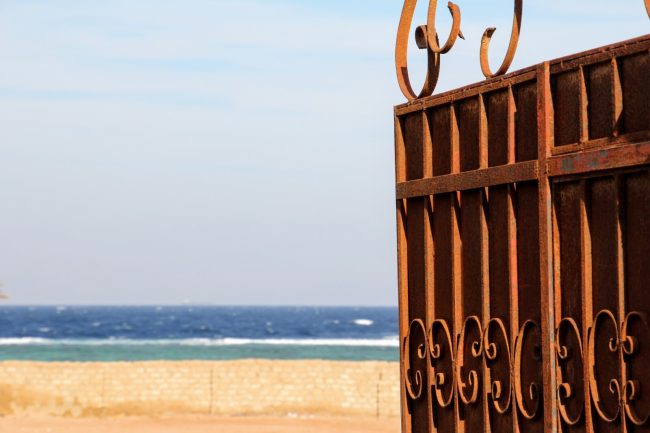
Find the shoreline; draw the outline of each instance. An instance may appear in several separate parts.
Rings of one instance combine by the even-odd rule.
[[[65,362],[1,361],[0,366],[0,414],[9,418],[61,417],[78,419],[85,418],[108,419],[126,417],[254,417],[266,416],[280,419],[289,416],[303,418],[310,417],[372,419],[395,419],[399,417],[399,367],[397,362],[375,361],[279,360],[248,359],[233,361],[183,361]]]
[[[198,417],[189,418],[183,417],[156,419],[131,418],[127,419],[75,419],[53,418],[24,418],[10,417],[0,419],[0,431],[28,433],[90,433],[207,433],[211,432],[246,433],[303,433],[307,430],[311,433],[400,433],[400,422],[398,418],[382,419],[358,418],[319,418],[235,417]]]

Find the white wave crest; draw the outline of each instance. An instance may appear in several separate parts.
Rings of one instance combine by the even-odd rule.
[[[352,322],[355,324],[361,326],[371,326],[374,322],[373,320],[365,319],[357,319]]]
[[[55,341],[49,339],[34,337],[17,337],[15,338],[0,338],[0,345],[27,345],[46,344],[50,341]]]
[[[335,346],[358,347],[399,347],[399,338],[391,337],[380,339],[261,339],[229,338],[213,339],[203,338],[142,340],[113,338],[109,339],[49,339],[33,337],[23,337],[21,338],[0,338],[0,346],[33,345],[78,346],[144,346],[148,345],[163,346],[234,346],[257,345],[292,346]]]
[[[300,346],[335,346],[368,347],[398,347],[400,341],[391,339],[251,339],[229,338],[222,339],[222,345],[277,345]]]

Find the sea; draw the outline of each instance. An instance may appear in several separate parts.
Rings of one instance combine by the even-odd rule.
[[[398,316],[396,307],[250,307],[194,306],[181,306],[102,307],[92,306],[5,306],[0,309],[0,360],[69,361],[210,360],[229,360],[253,358],[278,359],[377,360],[394,361],[399,359]]]

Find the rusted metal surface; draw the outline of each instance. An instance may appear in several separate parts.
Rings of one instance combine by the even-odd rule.
[[[650,281],[647,272],[650,267],[650,35],[559,59],[439,95],[423,98],[395,107],[397,221],[403,417],[403,433],[650,432]],[[450,8],[456,24],[445,45],[426,50],[437,59],[453,44],[460,28],[460,10]],[[408,2],[402,19],[409,27],[415,2]],[[516,12],[513,34],[515,48],[521,15]]]
[[[420,92],[416,94],[411,85],[408,69],[407,50],[415,10],[418,0],[405,0],[398,28],[395,56],[396,71],[400,90],[410,102],[433,94],[439,77],[441,60],[441,55],[450,52],[459,37],[464,39],[461,29],[461,11],[459,6],[452,2],[448,2],[448,7],[452,17],[452,28],[444,45],[440,48],[439,41],[439,36],[436,31],[436,16],[438,0],[429,0],[427,19],[427,24],[416,26],[415,33],[415,38],[418,48],[426,51],[428,59],[427,71],[423,86]],[[489,63],[488,55],[491,39],[497,28],[491,27],[486,29],[481,38],[480,51],[480,66],[483,74],[487,79],[506,74],[511,65],[517,50],[523,15],[523,0],[514,0],[514,6],[513,21],[509,43],[504,59],[496,72],[492,72]],[[645,8],[650,18],[650,0],[644,0]]]
[[[493,73],[490,68],[488,57],[488,51],[492,36],[497,29],[493,27],[487,28],[482,36],[480,54],[480,62],[483,75],[487,78],[505,74],[509,68],[514,58],[518,44],[522,18],[523,8],[523,0],[515,0],[513,24],[508,48],[504,59],[501,65],[497,71]]]
[[[453,47],[459,37],[464,39],[461,29],[461,12],[459,6],[450,1],[448,7],[452,17],[452,27],[445,43],[441,48],[435,27],[438,0],[429,0],[427,23],[416,27],[415,34],[416,43],[419,49],[426,50],[428,58],[428,63],[426,76],[422,90],[416,94],[410,83],[407,58],[408,41],[414,16],[417,0],[405,0],[398,29],[395,57],[396,71],[400,88],[405,97],[410,101],[431,95],[435,89],[438,80],[440,68],[440,56],[449,52]],[[496,72],[492,72],[489,65],[488,54],[490,42],[496,28],[492,27],[487,28],[482,36],[480,48],[480,64],[483,75],[487,78],[505,74],[509,68],[514,58],[518,44],[523,12],[523,0],[514,0],[514,16],[509,45],[504,59]]]

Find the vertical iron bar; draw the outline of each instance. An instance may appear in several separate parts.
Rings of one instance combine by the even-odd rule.
[[[510,349],[514,348],[519,328],[519,295],[517,265],[517,226],[515,216],[515,210],[516,184],[508,184],[507,203],[508,251],[508,263],[509,267],[508,272],[509,278],[508,285],[510,298],[509,305],[510,324],[509,335]],[[516,102],[512,86],[508,86],[508,109],[507,156],[508,164],[516,163]],[[513,401],[512,417],[513,433],[519,433],[519,425],[517,421],[516,410],[516,403]]]
[[[479,193],[480,243],[481,291],[482,301],[481,322],[484,327],[490,319],[490,288],[489,265],[489,244],[488,231],[485,210],[485,206],[488,201],[488,188],[481,188]],[[479,168],[488,168],[488,123],[484,95],[479,93],[478,98],[479,103],[478,112],[479,131],[478,135],[479,157]],[[488,392],[490,389],[490,376],[483,356],[482,365],[482,397],[481,401],[483,413],[483,431],[487,433],[491,431],[489,423],[489,405]]]
[[[399,324],[400,338],[404,339],[408,332],[409,325],[408,302],[408,279],[406,225],[406,199],[398,199],[396,203],[397,247],[398,279],[398,296]],[[398,116],[394,116],[395,134],[395,149],[396,171],[395,176],[397,182],[402,182],[406,180],[406,166],[405,147],[401,122]],[[406,394],[404,371],[404,359],[400,354],[400,390],[402,433],[411,433],[411,427],[410,416],[408,410],[408,398]],[[404,341],[401,339],[399,347],[403,347]]]
[[[425,316],[425,321],[426,329],[430,329],[431,323],[435,320],[434,271],[434,251],[432,225],[433,197],[427,196],[425,200],[423,212],[424,233],[424,250],[424,295],[426,307]],[[430,129],[427,115],[424,109],[421,114],[422,118],[423,154],[423,178],[429,178],[433,176],[432,138],[430,134]],[[435,427],[433,421],[434,406],[433,399],[430,394],[429,389],[426,389],[425,396],[428,406],[428,428],[429,432],[435,432]],[[426,350],[427,356],[427,383],[430,389],[433,372],[431,366],[429,350]]]
[[[538,95],[537,117],[538,121],[538,159],[540,167],[538,184],[539,204],[539,234],[541,313],[541,329],[543,368],[542,374],[543,380],[543,402],[544,432],[553,433],[557,432],[557,404],[555,370],[554,341],[554,319],[552,251],[551,194],[549,179],[545,168],[547,159],[550,155],[553,140],[552,135],[553,128],[552,119],[552,99],[550,85],[550,69],[548,61],[538,65],[537,73]]]
[[[584,179],[581,183],[580,212],[580,241],[581,273],[582,321],[583,361],[583,375],[584,385],[583,390],[585,401],[584,414],[586,429],[586,433],[592,433],[594,429],[591,411],[591,398],[589,386],[590,376],[587,364],[588,360],[587,351],[588,331],[591,326],[594,315],[592,299],[593,294],[592,281],[592,264],[591,255],[592,251],[591,236],[587,212],[588,183]]]
[[[623,127],[622,123],[623,117],[623,94],[620,75],[617,61],[615,57],[611,59],[612,99],[612,105],[613,109],[612,118],[612,126],[613,136],[615,137],[619,135],[623,132]]]
[[[462,292],[462,282],[461,265],[462,259],[460,230],[458,220],[459,216],[460,196],[460,192],[454,192],[450,194],[451,198],[451,243],[452,265],[453,317],[453,343],[455,348],[458,340],[458,336],[463,323]],[[460,173],[460,155],[459,132],[455,106],[452,102],[450,105],[450,127],[451,149],[451,173]],[[465,433],[465,424],[460,415],[460,400],[456,391],[455,393],[454,402],[456,419],[456,433]]]
[[[579,100],[579,107],[580,113],[579,117],[580,125],[580,143],[586,143],[589,139],[589,129],[588,106],[588,96],[586,83],[584,69],[581,65],[578,70]]]
[[[618,301],[617,313],[618,327],[622,326],[626,315],[625,275],[625,263],[623,239],[624,224],[622,215],[624,199],[624,185],[620,175],[616,175],[614,179],[615,185],[615,201],[616,223],[616,231],[615,235],[616,241],[616,249],[614,253],[616,262],[616,277],[617,303]],[[627,373],[626,362],[622,348],[619,351],[621,387],[625,385],[627,381]],[[621,406],[621,432],[626,433],[629,431],[624,407]],[[625,392],[623,387],[620,392]]]

